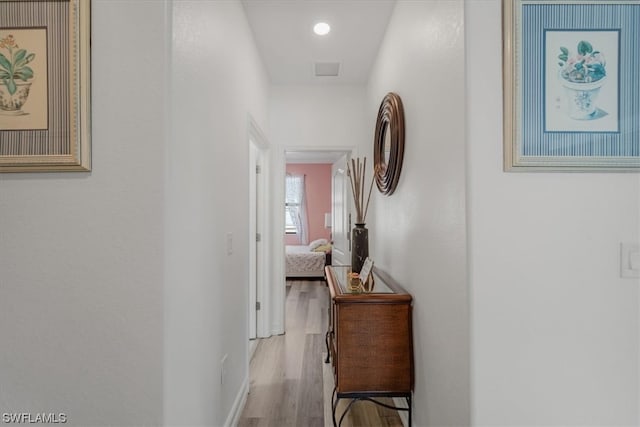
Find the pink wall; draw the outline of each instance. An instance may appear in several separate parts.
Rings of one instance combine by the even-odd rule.
[[[331,164],[286,164],[286,173],[301,174],[307,175],[305,180],[307,199],[307,208],[309,224],[309,242],[321,238],[330,239],[330,235],[331,229],[324,228],[324,214],[331,212]],[[293,245],[300,244],[297,235],[285,235],[285,243]]]

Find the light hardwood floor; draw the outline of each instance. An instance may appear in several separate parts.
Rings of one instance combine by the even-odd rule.
[[[327,327],[328,289],[323,281],[303,281],[293,280],[287,282],[286,315],[286,334],[265,339],[259,340],[250,365],[250,391],[239,423],[239,427],[283,427],[287,426],[302,427],[321,427],[332,425],[331,419],[325,420],[323,396],[323,354],[326,350],[324,338]],[[401,421],[396,412],[367,402],[356,402],[343,422],[342,427],[379,426],[402,427]],[[341,401],[338,411],[345,406],[347,401]],[[330,401],[330,394],[325,398]]]

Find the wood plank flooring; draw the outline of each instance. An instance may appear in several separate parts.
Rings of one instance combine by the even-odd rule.
[[[250,365],[250,391],[239,423],[239,427],[323,427],[332,425],[331,417],[325,417],[325,408],[324,399],[330,402],[333,386],[331,375],[323,382],[323,355],[326,350],[324,338],[327,326],[328,290],[324,281],[292,280],[287,282],[286,315],[286,334],[265,339],[259,340]],[[342,424],[343,427],[378,426],[402,427],[396,411],[376,406],[368,402],[356,402]],[[337,414],[342,412],[340,408],[346,406],[347,401],[341,401]],[[331,381],[324,389],[328,389],[328,396],[323,398],[327,393],[323,388],[323,383]]]

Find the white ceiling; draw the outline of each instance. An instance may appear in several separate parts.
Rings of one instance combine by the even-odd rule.
[[[395,0],[242,0],[251,27],[259,50],[273,84],[365,84],[391,15]],[[317,62],[340,62],[340,73],[338,77],[315,77],[313,65]],[[325,36],[319,36],[313,33],[313,26],[320,21],[327,22],[331,27],[331,32]]]

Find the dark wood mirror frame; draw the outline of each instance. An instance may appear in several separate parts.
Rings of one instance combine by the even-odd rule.
[[[401,172],[403,159],[405,131],[404,126],[404,113],[401,99],[397,94],[390,92],[384,98],[380,106],[378,114],[375,132],[374,147],[374,174],[377,186],[380,192],[386,195],[391,195],[396,189]]]

